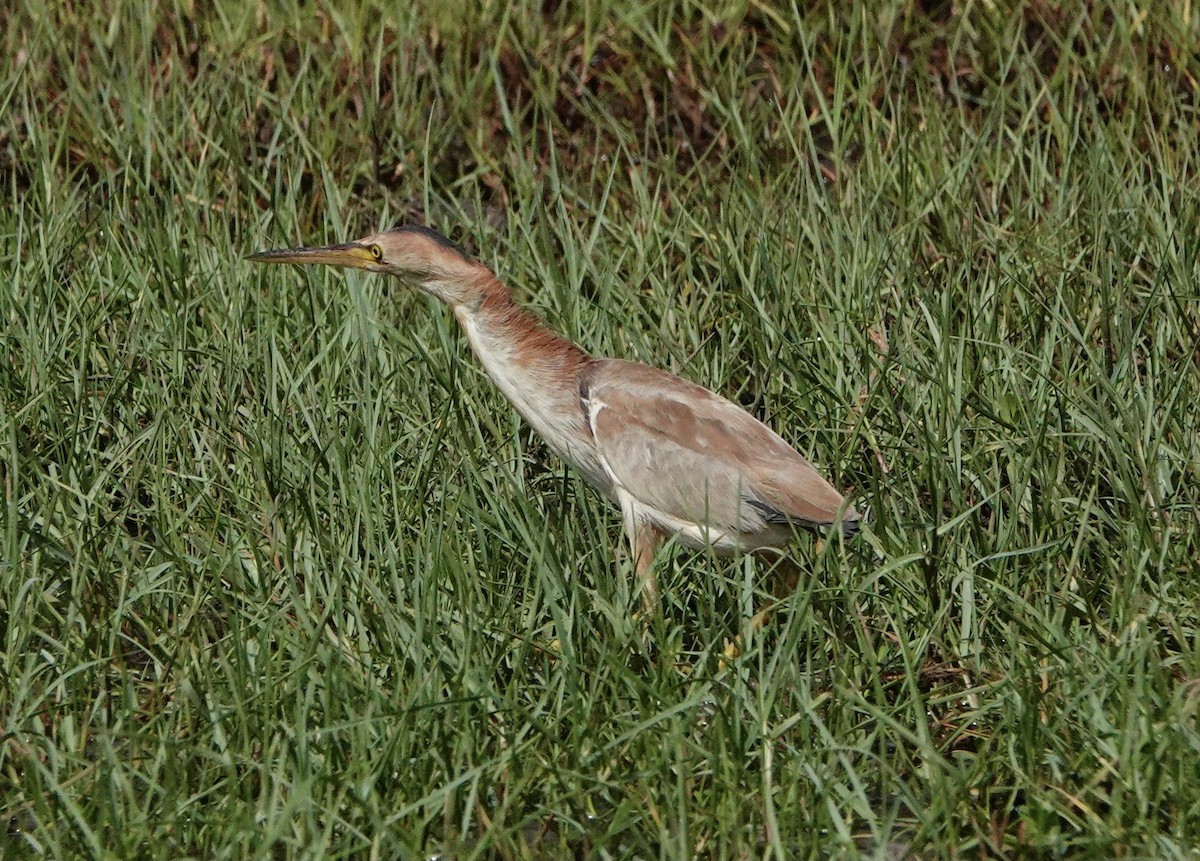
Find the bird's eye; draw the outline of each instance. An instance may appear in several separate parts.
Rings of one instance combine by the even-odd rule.
[[[372,244],[370,247],[370,252],[376,262],[381,262],[383,258],[383,253],[381,247],[377,244]]]

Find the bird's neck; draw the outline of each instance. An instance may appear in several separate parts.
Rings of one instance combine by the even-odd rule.
[[[575,419],[584,420],[578,404],[580,377],[593,360],[588,354],[552,330],[534,314],[517,304],[509,288],[493,276],[479,284],[475,300],[454,306],[454,312],[474,352],[491,378],[524,418],[556,448],[550,437],[556,432],[574,430]],[[563,426],[563,415],[571,418],[571,428]],[[586,432],[586,425],[577,429]]]
[[[477,356],[492,376],[492,359],[497,359],[516,370],[540,374],[553,371],[556,380],[573,380],[592,360],[583,350],[551,329],[536,315],[516,302],[511,290],[492,275],[480,283],[475,301],[454,306],[455,314]]]
[[[585,411],[582,384],[586,374],[597,361],[575,345],[551,330],[535,315],[516,303],[509,289],[489,273],[489,278],[481,281],[477,301],[455,305],[454,311],[476,355],[493,381],[522,417],[543,439],[554,453],[581,472],[592,484],[606,493],[611,493],[610,480],[597,450]]]

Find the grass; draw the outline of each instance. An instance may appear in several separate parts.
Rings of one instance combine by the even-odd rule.
[[[805,12],[776,4],[415,4],[315,10],[305,4],[120,3],[20,4],[6,15],[0,73],[0,253],[7,275],[0,311],[0,855],[6,858],[730,858],[1195,857],[1200,840],[1200,255],[1197,18],[1186,3],[1151,15],[1124,0],[1099,0],[1083,13],[1038,4],[848,4]],[[241,256],[279,243],[335,241],[401,220],[427,222],[467,243],[560,329],[594,352],[660,364],[733,397],[781,431],[872,514],[854,542],[798,545],[801,585],[729,666],[717,659],[770,586],[762,567],[683,553],[663,563],[663,616],[642,633],[614,509],[554,460],[489,385],[441,307],[381,279],[251,268]]]

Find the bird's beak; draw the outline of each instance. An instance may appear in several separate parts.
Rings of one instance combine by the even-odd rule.
[[[268,250],[249,255],[246,259],[255,262],[286,264],[321,264],[361,269],[376,262],[368,246],[352,243],[342,244],[320,247],[305,247],[288,249]]]

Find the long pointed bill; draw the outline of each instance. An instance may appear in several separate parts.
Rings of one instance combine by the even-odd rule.
[[[249,255],[246,259],[253,262],[291,264],[321,264],[354,268],[363,268],[375,262],[369,247],[354,243],[347,243],[333,246],[268,250]]]

